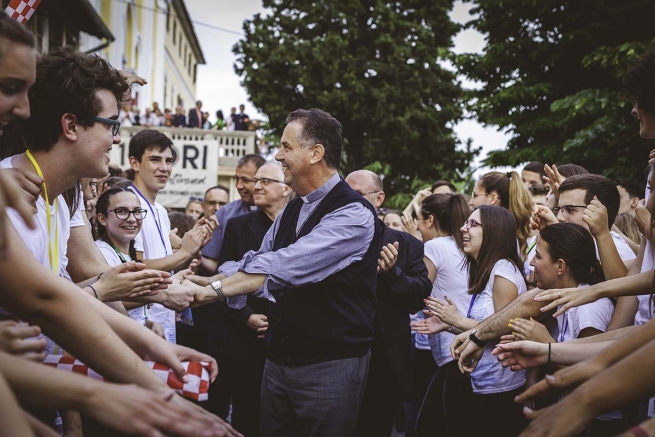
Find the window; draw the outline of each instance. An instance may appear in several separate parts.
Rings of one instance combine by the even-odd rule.
[[[176,36],[177,34],[176,27],[177,29],[176,22],[174,19],[173,26],[173,44],[176,44]]]

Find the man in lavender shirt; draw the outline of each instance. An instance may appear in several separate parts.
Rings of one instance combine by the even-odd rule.
[[[298,195],[277,218],[265,237],[260,250],[246,253],[241,261],[224,263],[215,278],[189,277],[197,284],[196,305],[230,298],[230,306],[240,308],[245,304],[246,294],[254,292],[271,300],[268,317],[269,327],[266,333],[267,357],[262,385],[261,416],[261,436],[354,436],[358,411],[365,385],[373,333],[378,257],[380,251],[381,229],[371,204],[351,189],[337,174],[341,153],[341,124],[323,110],[296,110],[289,115],[276,158],[284,167],[284,180]]]

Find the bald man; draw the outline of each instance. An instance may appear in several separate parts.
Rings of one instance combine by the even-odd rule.
[[[396,407],[400,400],[412,398],[411,363],[410,359],[411,349],[410,315],[420,311],[424,306],[423,300],[429,296],[432,286],[424,260],[423,244],[409,233],[397,231],[382,224],[383,232],[376,292],[377,304],[374,322],[374,340],[371,350],[371,359],[365,391],[358,418],[357,435],[388,437],[391,433]],[[381,206],[385,198],[381,180],[375,173],[365,170],[359,170],[350,174],[345,179],[352,189],[364,197],[377,209]]]

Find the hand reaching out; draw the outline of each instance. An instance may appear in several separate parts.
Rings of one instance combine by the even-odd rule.
[[[514,371],[525,370],[537,367],[547,363],[548,355],[548,344],[531,341],[517,341],[515,342],[498,344],[491,354],[495,355],[503,367],[509,367]]]
[[[519,318],[514,319],[510,319],[509,327],[512,329],[513,333],[517,340],[528,340],[541,343],[552,343],[557,342],[552,337],[545,326],[531,318],[530,320]]]
[[[439,319],[438,317],[433,316],[420,320],[412,321],[410,324],[411,328],[420,334],[429,335],[448,330],[450,326]]]
[[[445,302],[437,298],[429,297],[424,301],[432,314],[438,317],[442,321],[448,325],[459,327],[461,315],[458,310],[454,302],[446,296],[444,296]]]
[[[31,325],[10,320],[0,322],[0,350],[13,355],[40,363],[45,357],[46,340],[42,338],[37,338],[41,331],[38,326]]]

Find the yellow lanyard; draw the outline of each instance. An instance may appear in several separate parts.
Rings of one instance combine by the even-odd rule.
[[[57,275],[59,275],[59,247],[58,224],[58,202],[56,198],[54,202],[55,214],[55,225],[54,250],[53,248],[51,235],[52,233],[52,221],[51,210],[46,185],[41,169],[30,151],[27,150],[26,155],[33,165],[38,175],[44,180],[43,185],[43,191],[45,200],[48,238],[48,252],[50,265],[53,272]]]

